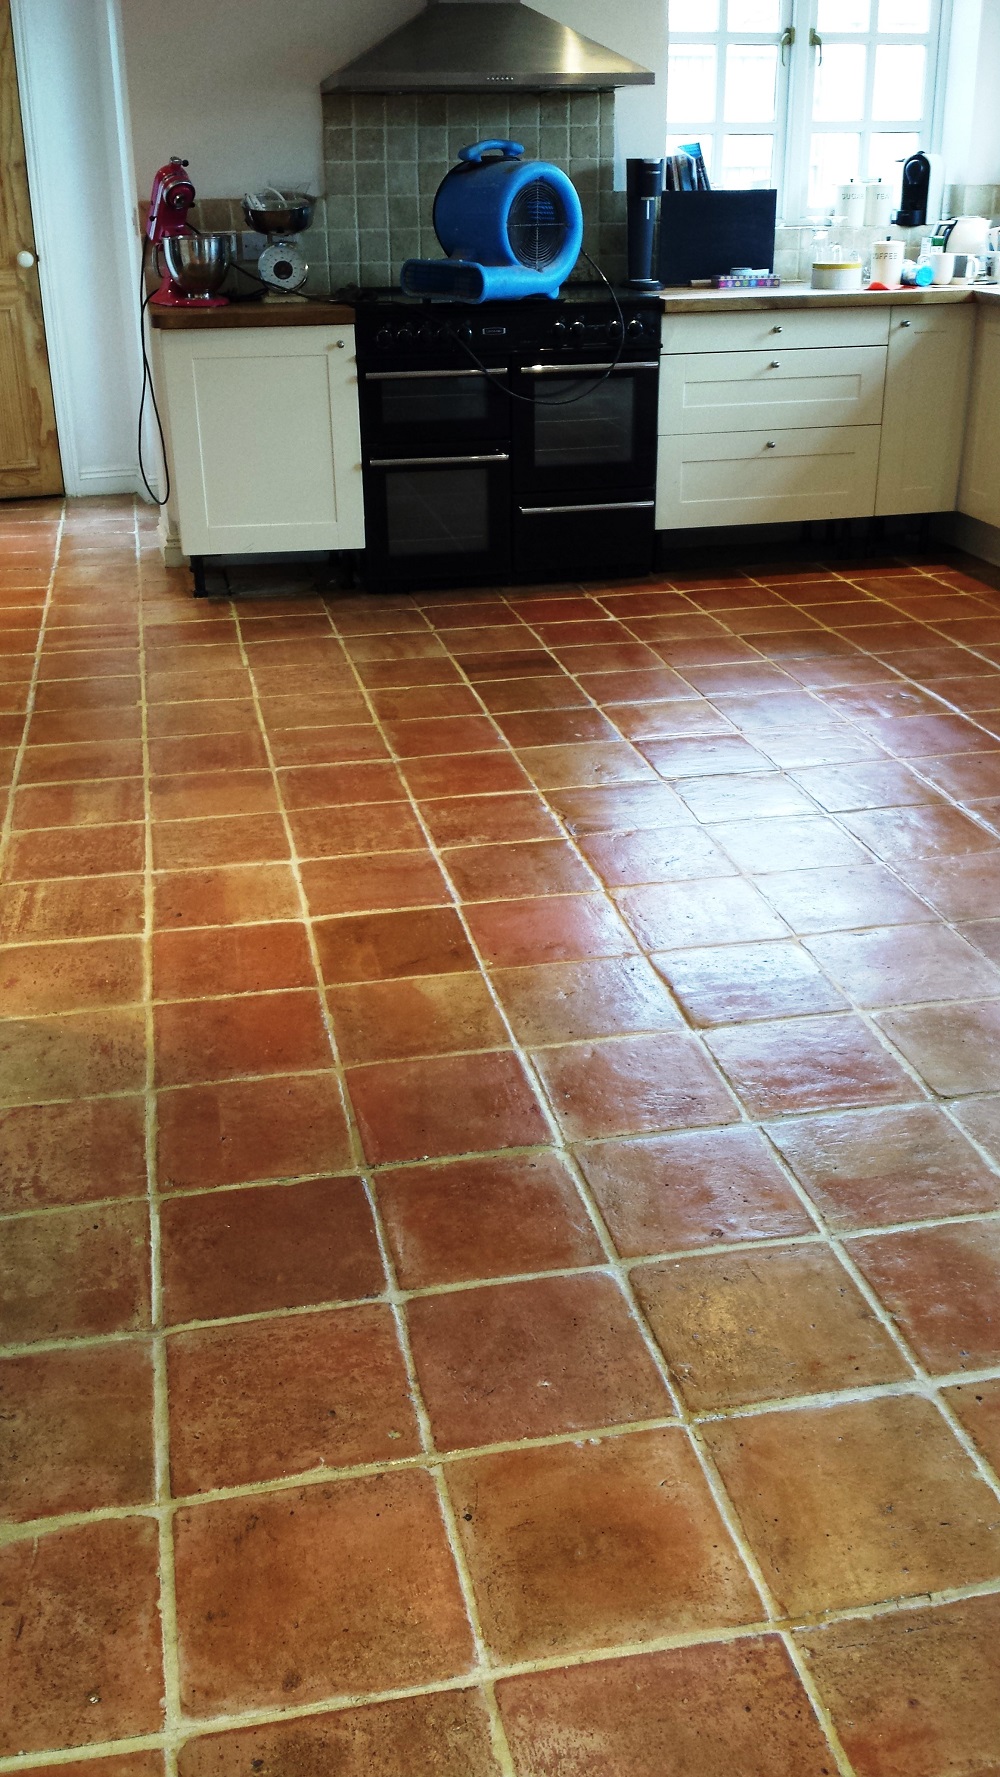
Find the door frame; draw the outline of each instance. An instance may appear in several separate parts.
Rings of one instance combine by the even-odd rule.
[[[88,8],[87,31],[94,50],[100,96],[100,133],[103,139],[99,165],[80,164],[81,180],[93,179],[102,195],[102,228],[109,251],[112,285],[123,324],[115,337],[121,372],[118,441],[111,460],[88,464],[80,444],[93,434],[93,416],[86,411],[74,365],[81,329],[81,306],[92,305],[86,320],[95,330],[114,323],[75,273],[74,249],[65,226],[65,181],[57,179],[46,145],[46,121],[51,79],[37,27],[41,11],[50,0],[10,0],[27,169],[46,337],[66,495],[73,496],[138,492],[138,468],[134,453],[123,448],[125,407],[133,391],[136,414],[142,373],[141,337],[137,307],[140,254],[139,225],[119,0],[73,0],[74,10]],[[146,445],[147,462],[159,463],[151,436]]]

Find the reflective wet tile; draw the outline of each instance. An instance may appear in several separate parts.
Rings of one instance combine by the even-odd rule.
[[[587,1044],[571,1044],[537,1052],[536,1063],[555,1113],[568,1139],[574,1141],[620,1134],[641,1133],[737,1121],[738,1113],[722,1082],[696,1044],[688,1038],[654,1035]]]
[[[950,1006],[936,1006],[880,1013],[877,1022],[932,1090],[946,1096],[988,1091],[995,1088],[1000,1077],[1000,1002],[993,1000]]]
[[[787,937],[787,927],[752,884],[736,878],[716,878],[630,889],[619,896],[618,905],[643,947],[651,951],[668,951],[686,946],[746,942]]]
[[[753,1117],[806,1110],[903,1102],[916,1096],[913,1082],[884,1047],[872,1036],[860,1018],[846,1016],[796,1019],[710,1032],[706,1041]]]
[[[643,957],[630,956],[536,965],[524,968],[495,970],[491,980],[519,1041],[531,1048],[586,1038],[630,1034],[645,1030],[678,1030],[683,1022],[658,976]]]
[[[938,1374],[976,1369],[1000,1362],[1000,1222],[969,1220],[936,1228],[920,1229],[850,1241],[848,1250],[927,1369]]]
[[[519,1060],[510,1050],[454,1055],[350,1068],[347,1080],[367,1158],[377,1164],[544,1143],[550,1135],[547,1124]]]
[[[717,947],[685,949],[657,958],[659,968],[676,998],[695,1024],[708,1025],[778,1017],[789,1014],[833,1011],[846,1007],[847,1002],[800,946],[790,940],[771,944],[730,944]]]
[[[332,1073],[200,1085],[164,1092],[158,1095],[158,1161],[160,1189],[216,1186],[348,1169],[351,1161],[351,1148],[339,1084]]]
[[[828,934],[809,938],[807,946],[823,968],[860,1006],[869,1007],[962,999],[1000,993],[1000,972],[973,947],[942,925],[894,926],[862,932]]]

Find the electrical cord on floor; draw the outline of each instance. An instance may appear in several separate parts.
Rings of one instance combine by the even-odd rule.
[[[156,399],[146,340],[146,313],[153,293],[146,291],[146,271],[150,242],[144,235],[141,259],[139,284],[141,345],[143,362],[143,378],[138,420],[138,459],[141,478],[151,501],[161,509],[169,501],[171,488],[169,464],[162,423]],[[158,431],[166,480],[166,489],[162,500],[154,491],[147,476],[143,458],[143,426],[147,393],[151,403]]]
[[[525,395],[507,387],[505,372],[497,376],[483,363],[472,349],[451,326],[447,328],[448,336],[463,349],[489,381],[513,399],[534,407],[558,407],[572,405],[591,396],[603,383],[609,379],[621,363],[626,341],[624,317],[617,294],[601,268],[585,250],[581,249],[581,256],[606,286],[617,315],[620,335],[616,354],[612,362],[589,386],[569,396],[545,398],[537,394]],[[567,365],[567,370],[572,371],[572,365]]]

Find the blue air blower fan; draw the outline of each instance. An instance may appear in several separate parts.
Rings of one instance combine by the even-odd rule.
[[[523,160],[524,147],[508,140],[490,140],[460,149],[459,164],[447,173],[436,194],[433,212],[434,229],[448,258],[441,260],[409,259],[401,267],[401,287],[407,294],[471,302],[545,295],[554,299],[579,258],[583,235],[582,209],[576,190],[564,172],[549,163]]]

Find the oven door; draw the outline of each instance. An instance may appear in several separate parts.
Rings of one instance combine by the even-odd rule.
[[[659,362],[655,360],[614,365],[599,362],[518,365],[511,390],[522,398],[512,402],[515,443],[516,492],[526,496],[646,487],[654,482]]]
[[[506,372],[503,368],[489,373],[473,368],[428,370],[414,369],[363,371],[361,379],[362,428],[367,453],[373,457],[422,455],[437,452],[477,451],[495,444],[506,446],[509,435],[509,400],[506,390]]]
[[[652,487],[638,492],[590,494],[567,501],[534,502],[515,495],[514,518],[514,570],[516,579],[531,582],[551,579],[588,581],[637,577],[651,571],[653,565],[655,492]]]
[[[374,590],[405,589],[427,585],[505,582],[510,576],[510,489],[509,456],[504,452],[371,458],[365,468],[366,580]]]

